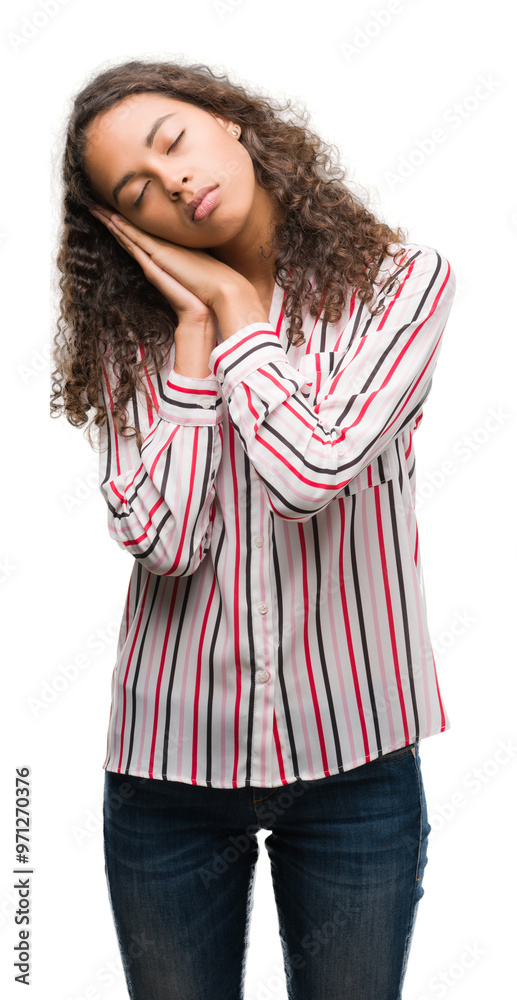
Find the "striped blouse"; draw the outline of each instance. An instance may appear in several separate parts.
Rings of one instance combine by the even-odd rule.
[[[109,419],[100,430],[100,489],[107,503],[108,533],[133,559],[112,674],[105,770],[214,787],[277,786],[301,779],[317,779],[359,766],[381,755],[451,727],[440,692],[428,626],[415,506],[415,456],[413,439],[429,392],[455,290],[455,272],[438,250],[405,242],[402,261],[385,256],[371,303],[366,307],[351,287],[340,320],[333,325],[304,313],[305,345],[288,344],[283,289],[275,283],[268,323],[251,323],[222,341],[219,327],[206,380],[173,372],[174,344],[162,372],[147,376],[146,398],[135,392],[128,406],[128,420],[144,433],[143,447],[116,432],[111,415],[115,367],[105,358],[103,392]],[[386,308],[374,318],[370,313],[380,301]]]

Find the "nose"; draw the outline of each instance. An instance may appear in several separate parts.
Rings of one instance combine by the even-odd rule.
[[[174,181],[170,181],[164,183],[165,190],[168,196],[173,200],[178,200],[180,199],[184,189],[184,185],[186,184],[188,178],[182,178],[180,182]]]
[[[163,185],[166,194],[172,200],[176,200],[180,198],[189,180],[189,175],[185,173],[184,168],[175,171],[172,163],[162,163],[157,164],[157,175]]]

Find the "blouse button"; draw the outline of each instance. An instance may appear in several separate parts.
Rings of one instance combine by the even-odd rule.
[[[262,603],[258,605],[258,609],[261,614],[266,614],[268,610],[268,608],[267,604],[263,603]]]
[[[269,676],[267,671],[266,670],[262,670],[257,673],[257,678],[260,683],[264,683],[267,682]]]
[[[211,401],[208,399],[206,399],[201,401],[201,406],[206,409],[211,407]]]
[[[255,538],[255,545],[260,548],[263,544],[263,538],[259,536]]]
[[[217,377],[220,384],[222,385],[224,381],[224,372],[220,372]]]

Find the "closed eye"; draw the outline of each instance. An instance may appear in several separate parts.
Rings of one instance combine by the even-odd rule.
[[[169,147],[166,152],[167,156],[171,150],[176,147],[179,142],[185,133],[185,129],[184,128],[176,139]],[[149,182],[148,180],[144,186],[139,196],[133,205],[134,208],[138,208],[142,201],[144,194],[146,188]]]

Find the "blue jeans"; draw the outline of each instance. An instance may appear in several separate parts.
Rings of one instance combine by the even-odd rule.
[[[248,787],[221,789],[105,771],[104,804],[104,847],[109,898],[129,995],[135,1000],[242,1000],[258,847],[257,829],[271,830],[264,841],[270,861],[289,1000],[400,1000],[427,855],[429,825],[417,742],[351,770],[315,780],[301,780],[275,788]]]

